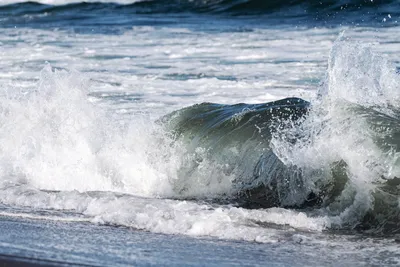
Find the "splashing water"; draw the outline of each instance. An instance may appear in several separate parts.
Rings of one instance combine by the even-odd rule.
[[[335,198],[326,199],[327,207],[322,211],[331,215],[331,222],[338,227],[348,225],[354,227],[360,224],[370,224],[369,220],[378,220],[380,224],[384,224],[393,219],[385,216],[383,220],[377,218],[384,213],[392,213],[395,218],[398,213],[398,207],[393,202],[397,202],[398,192],[390,192],[394,195],[382,194],[381,190],[399,177],[398,150],[400,144],[398,138],[400,80],[394,66],[390,64],[386,58],[373,53],[368,45],[339,40],[334,45],[331,52],[325,84],[321,87],[318,100],[313,104],[308,116],[302,122],[300,127],[287,129],[286,135],[298,137],[295,144],[286,141],[278,135],[272,141],[275,153],[287,166],[295,166],[303,170],[304,179],[311,182],[312,189],[323,194],[327,187],[342,187],[342,193],[334,192]],[[400,228],[395,226],[387,231],[396,231]]]
[[[0,200],[4,205],[23,206],[33,209],[46,209],[70,210],[75,214],[72,219],[83,218],[92,222],[122,225],[163,233],[178,233],[199,236],[203,235],[268,242],[275,240],[273,233],[261,225],[288,225],[292,227],[311,230],[357,227],[395,232],[400,228],[396,222],[399,211],[397,200],[399,195],[393,185],[399,175],[398,152],[398,97],[399,79],[394,68],[382,57],[371,52],[369,46],[338,40],[332,49],[325,83],[316,99],[310,106],[303,100],[291,99],[256,105],[230,105],[203,104],[177,111],[152,124],[145,117],[122,118],[87,99],[89,80],[77,72],[53,70],[48,66],[43,69],[38,87],[32,91],[18,91],[6,90],[1,97],[0,166]],[[265,198],[257,202],[261,209],[248,209],[242,208],[260,196]],[[310,195],[315,195],[319,201],[309,201]],[[241,207],[243,197],[247,204]],[[275,206],[287,208],[268,208]]]
[[[145,124],[140,120],[122,121],[113,114],[87,100],[87,90],[89,81],[78,72],[54,71],[48,66],[43,69],[39,86],[36,90],[23,92],[6,91],[1,100],[1,113],[0,118],[2,126],[0,134],[1,152],[1,181],[4,187],[7,183],[28,184],[38,189],[66,191],[75,190],[82,192],[97,190],[122,192],[150,196],[159,194],[168,195],[167,167],[160,166],[160,162],[156,162],[155,148],[151,151],[150,146],[157,146],[160,156],[167,158],[162,149],[169,149],[166,137],[161,137],[161,130],[154,124]],[[173,159],[168,160],[174,165]]]

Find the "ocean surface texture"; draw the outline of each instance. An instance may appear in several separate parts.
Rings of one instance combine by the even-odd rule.
[[[214,266],[399,266],[400,260],[400,1],[396,0],[117,0],[35,0],[1,0],[0,6],[0,261],[16,261],[46,265],[123,266],[127,265]]]

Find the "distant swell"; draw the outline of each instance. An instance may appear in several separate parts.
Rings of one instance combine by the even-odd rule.
[[[207,1],[195,0],[195,1],[183,0],[125,1],[127,0],[113,1],[88,1],[80,2],[73,0],[58,1],[56,6],[51,2],[44,0],[32,2],[23,2],[16,0],[7,0],[0,8],[0,17],[4,17],[28,14],[41,14],[46,13],[47,15],[70,14],[64,19],[79,18],[87,18],[79,15],[85,14],[91,16],[98,14],[151,14],[189,13],[208,14],[224,14],[232,16],[264,15],[268,18],[282,19],[297,18],[295,19],[307,18],[309,22],[316,21],[335,21],[345,23],[381,22],[383,18],[389,15],[395,19],[399,16],[399,0],[383,1],[359,0],[348,1],[344,0],[318,1],[312,0],[277,1],[279,0],[266,1],[260,0],[213,0]]]

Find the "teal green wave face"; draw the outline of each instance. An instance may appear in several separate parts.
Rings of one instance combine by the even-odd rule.
[[[160,121],[175,139],[183,144],[185,150],[184,163],[180,169],[175,189],[182,196],[191,197],[190,188],[196,179],[199,183],[209,183],[209,176],[220,177],[219,180],[230,180],[230,190],[212,197],[220,199],[229,199],[237,201],[240,205],[248,207],[268,207],[284,205],[291,206],[303,205],[311,192],[304,192],[300,198],[292,201],[281,201],[276,195],[276,179],[284,180],[294,170],[288,168],[276,157],[271,148],[270,144],[273,134],[280,130],[280,128],[292,127],[301,121],[308,111],[309,103],[297,98],[290,98],[263,104],[247,104],[225,105],[206,103],[195,105],[172,113],[164,117]]]

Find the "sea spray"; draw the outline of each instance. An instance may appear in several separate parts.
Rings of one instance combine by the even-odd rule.
[[[23,92],[7,91],[1,100],[1,111],[0,118],[2,125],[0,132],[1,155],[1,182],[26,183],[38,189],[45,190],[110,191],[123,192],[147,196],[168,194],[169,181],[167,175],[169,168],[161,169],[174,159],[163,154],[162,149],[170,149],[167,141],[161,143],[160,138],[167,140],[167,135],[157,137],[157,125],[153,123],[144,123],[143,119],[121,121],[115,114],[88,101],[87,97],[89,81],[81,73],[62,71],[46,66],[42,71],[38,87],[34,90]]]
[[[335,226],[340,228],[346,225],[352,227],[369,224],[368,220],[376,220],[376,224],[386,223],[378,219],[380,212],[376,208],[377,203],[388,203],[380,207],[387,211],[393,208],[387,201],[387,197],[376,195],[378,188],[388,180],[396,178],[398,174],[398,149],[400,144],[395,136],[399,135],[398,115],[400,80],[394,66],[383,57],[372,52],[369,46],[342,40],[338,40],[334,45],[330,55],[326,80],[319,93],[319,98],[314,101],[309,113],[300,126],[286,129],[287,134],[300,137],[295,144],[286,142],[280,136],[276,135],[272,142],[275,153],[287,166],[295,166],[301,169],[305,180],[312,180],[315,186],[321,183],[330,184],[342,183],[343,191],[333,199],[325,199],[326,205],[322,213],[333,215],[331,219]],[[316,170],[324,170],[325,175],[314,175]],[[338,166],[344,169],[339,176],[335,172]],[[397,225],[394,229],[385,229],[390,231],[398,229]],[[396,214],[398,208],[390,212]]]

